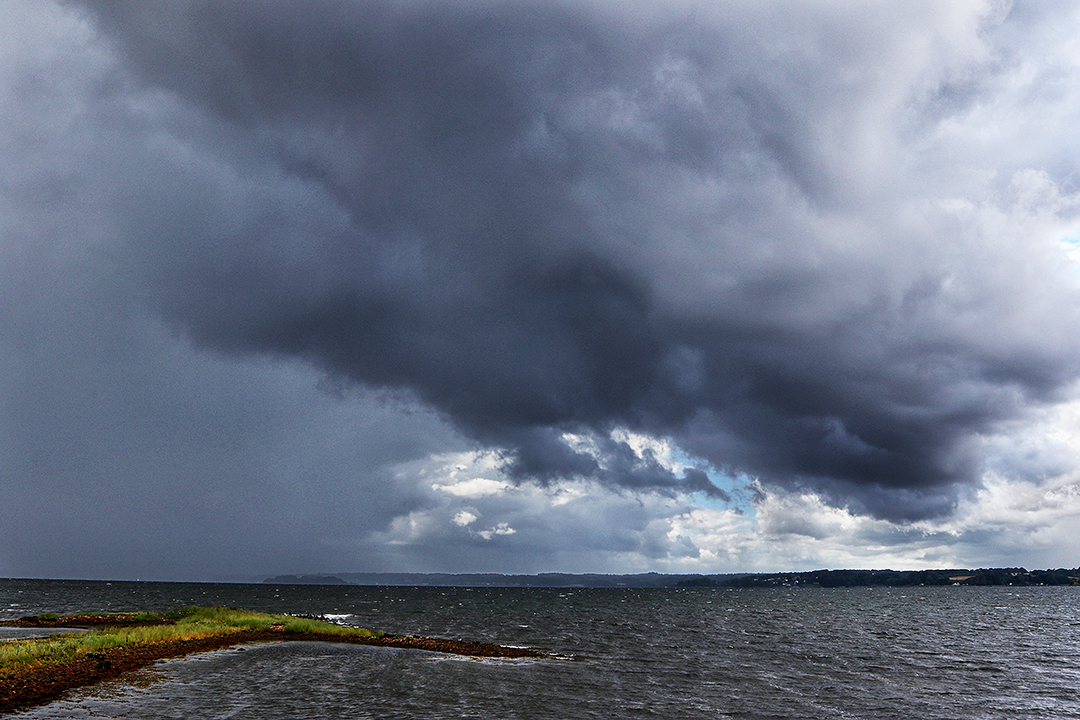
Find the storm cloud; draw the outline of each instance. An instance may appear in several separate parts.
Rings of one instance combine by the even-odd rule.
[[[55,576],[191,578],[331,571],[716,571],[1070,562],[1080,504],[1080,187],[1080,68],[1075,51],[1076,7],[1052,2],[560,2],[76,0],[0,4],[0,520],[0,573]]]
[[[984,470],[974,441],[1035,406],[1056,401],[1077,377],[1080,336],[1075,275],[1043,227],[1019,227],[1009,235],[980,218],[994,207],[1036,203],[1030,213],[1076,216],[1076,198],[1062,200],[1049,170],[1075,173],[1075,165],[999,167],[975,205],[941,193],[972,188],[962,169],[925,172],[947,127],[977,112],[1009,57],[983,48],[1000,17],[981,5],[854,8],[843,6],[674,5],[669,9],[557,3],[106,3],[83,3],[126,63],[116,91],[154,98],[169,127],[148,153],[156,163],[112,199],[127,251],[153,305],[195,343],[220,352],[301,358],[342,381],[401,391],[440,411],[466,435],[504,454],[508,473],[523,479],[595,477],[632,487],[711,489],[700,469],[687,478],[626,461],[627,445],[609,440],[616,428],[666,437],[715,468],[791,487],[808,487],[882,517],[913,519],[946,512]],[[591,437],[589,453],[565,437]],[[133,143],[155,141],[136,126]]]

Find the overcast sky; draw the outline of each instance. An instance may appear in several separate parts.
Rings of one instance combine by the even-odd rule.
[[[204,580],[258,574],[366,571],[508,572],[740,572],[819,569],[1080,565],[1080,6],[1071,1],[715,2],[409,0],[0,2],[0,576]]]

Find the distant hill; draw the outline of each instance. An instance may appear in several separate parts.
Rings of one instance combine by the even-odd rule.
[[[484,587],[495,587],[616,588],[620,587],[637,588],[658,588],[675,586],[679,581],[692,579],[695,575],[672,575],[653,573],[617,575],[595,574],[547,573],[527,575],[523,574],[476,573],[470,574],[430,573],[340,573],[350,584],[389,586]]]
[[[350,584],[345,580],[337,576],[325,575],[304,575],[300,576],[292,575],[280,575],[264,579],[263,584],[292,584],[315,585],[346,585]]]
[[[443,587],[503,587],[606,588],[659,588],[676,586],[680,581],[692,580],[700,576],[687,574],[675,575],[652,573],[618,575],[592,574],[548,573],[528,575],[522,574],[512,575],[492,573],[338,573],[334,575],[283,575],[267,578],[262,582],[273,584],[346,584],[368,586]],[[738,577],[724,575],[715,577]]]

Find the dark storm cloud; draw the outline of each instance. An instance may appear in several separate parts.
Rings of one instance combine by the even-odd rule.
[[[548,428],[527,430],[525,436],[504,434],[499,439],[510,447],[504,470],[511,478],[553,481],[564,478],[593,478],[610,486],[666,492],[702,492],[719,499],[730,500],[730,496],[711,482],[705,472],[696,468],[688,468],[678,477],[654,453],[647,450],[640,454],[626,442],[608,437],[590,437],[591,445],[587,450],[571,447],[558,431]]]
[[[874,157],[873,134],[919,133],[920,122],[896,120],[901,105],[927,117],[969,106],[936,77],[892,103],[873,81],[840,81],[849,68],[876,68],[874,37],[905,16],[874,18],[863,37],[844,26],[845,18],[796,6],[785,37],[768,36],[783,18],[734,5],[729,15],[687,5],[664,13],[556,3],[161,3],[82,2],[125,61],[124,92],[166,91],[178,102],[168,131],[183,144],[230,167],[232,176],[176,153],[170,166],[139,170],[139,183],[115,195],[131,261],[156,308],[200,345],[223,352],[304,358],[336,378],[406,391],[442,412],[465,434],[505,454],[507,471],[519,478],[591,477],[629,487],[715,491],[700,469],[679,477],[609,437],[615,427],[667,437],[721,469],[759,475],[764,483],[807,485],[880,516],[909,519],[944,512],[980,472],[973,441],[1034,404],[1050,401],[1078,375],[1076,296],[1047,249],[991,244],[936,205],[916,201],[950,179],[946,172],[922,179]],[[591,438],[588,452],[565,439],[564,432]],[[912,222],[911,206],[927,214]]]

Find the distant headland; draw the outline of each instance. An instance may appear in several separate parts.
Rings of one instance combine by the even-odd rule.
[[[262,580],[266,584],[343,585],[427,587],[466,587],[607,588],[684,588],[707,587],[748,588],[758,587],[957,586],[1057,586],[1080,585],[1080,568],[1066,569],[1030,570],[1019,568],[1004,568],[913,570],[819,570],[803,572],[724,574],[672,574],[650,573],[616,575],[559,573],[523,574],[477,573],[338,573],[331,575],[279,575]]]
[[[280,575],[268,578],[263,581],[264,584],[288,584],[293,585],[297,584],[310,585],[345,585],[350,584],[341,578],[333,575]]]

